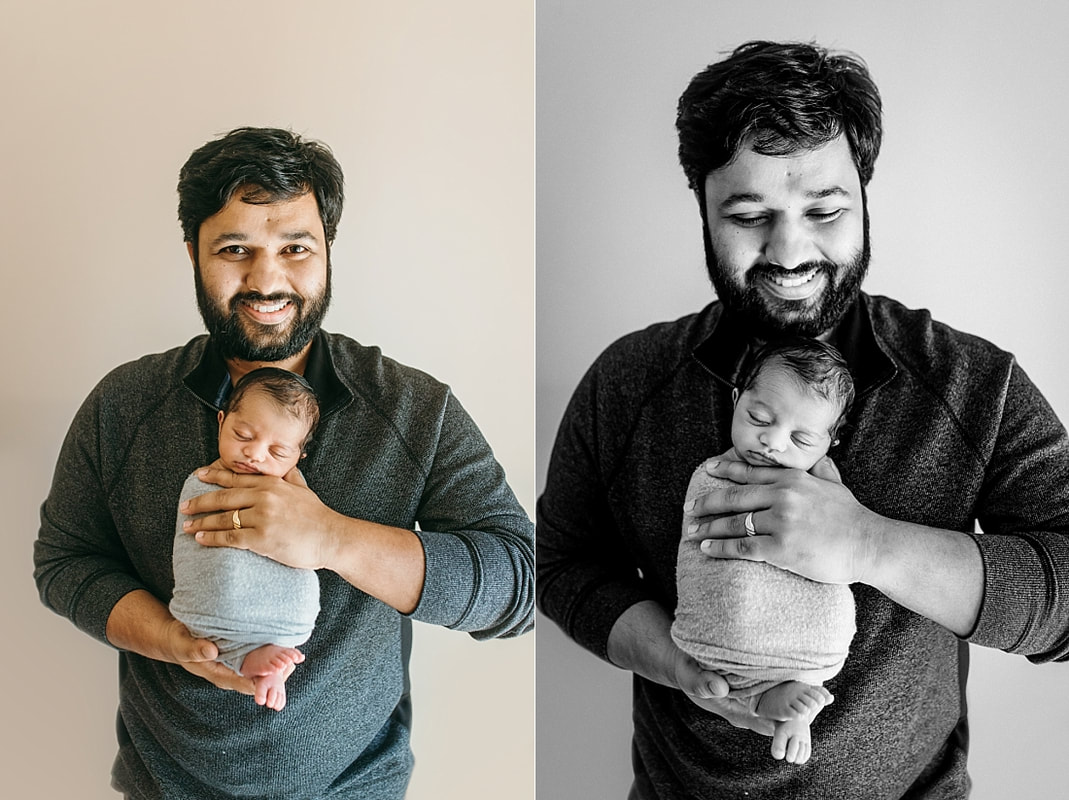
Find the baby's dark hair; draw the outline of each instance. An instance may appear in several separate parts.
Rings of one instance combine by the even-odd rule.
[[[855,392],[854,383],[845,359],[835,347],[818,340],[799,337],[789,337],[771,341],[758,348],[748,359],[741,372],[738,386],[740,393],[750,389],[764,370],[772,366],[781,367],[808,391],[839,406],[840,412],[829,433],[834,440],[845,420],[854,400]]]
[[[319,421],[319,405],[315,392],[307,381],[301,376],[287,370],[275,367],[264,367],[253,370],[242,377],[233,388],[222,410],[227,414],[237,410],[245,396],[252,391],[260,391],[267,395],[280,408],[288,412],[295,417],[308,423],[309,429],[301,445],[302,452],[311,440]]]

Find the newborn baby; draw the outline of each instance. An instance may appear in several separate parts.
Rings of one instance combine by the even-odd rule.
[[[714,559],[701,553],[699,541],[689,540],[686,532],[695,519],[685,514],[677,564],[678,603],[671,633],[676,645],[705,668],[722,674],[730,685],[729,701],[743,704],[748,711],[776,721],[771,755],[800,765],[812,754],[810,724],[832,697],[821,685],[841,670],[856,628],[853,596],[849,586],[817,583],[762,562]],[[755,465],[809,470],[828,452],[853,400],[853,384],[844,360],[835,349],[816,340],[795,339],[762,347],[734,393],[735,406],[732,421],[732,450],[725,456]],[[702,464],[694,472],[685,497],[688,501],[731,483],[708,475]],[[747,532],[754,536],[752,514],[746,517]]]
[[[296,665],[305,660],[298,647],[310,638],[319,609],[319,581],[315,571],[292,568],[250,551],[226,547],[203,547],[182,529],[185,516],[179,512],[173,552],[175,586],[169,610],[195,637],[211,639],[219,648],[216,660],[255,682],[254,701],[277,711],[286,704],[285,680]],[[318,403],[310,386],[300,376],[270,366],[247,373],[233,389],[225,410],[219,412],[219,464],[237,473],[262,474],[282,478],[298,465],[319,419]],[[180,502],[219,488],[190,476],[183,487]],[[240,510],[234,513],[234,527],[240,527]]]

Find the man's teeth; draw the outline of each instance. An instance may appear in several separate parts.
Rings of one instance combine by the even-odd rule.
[[[787,288],[792,288],[803,285],[813,279],[817,275],[817,270],[813,270],[802,274],[785,276],[781,275],[769,275],[769,280],[779,286]]]
[[[258,303],[250,303],[251,307],[256,311],[260,313],[273,313],[278,311],[285,307],[288,303],[288,301],[280,301],[272,304]]]

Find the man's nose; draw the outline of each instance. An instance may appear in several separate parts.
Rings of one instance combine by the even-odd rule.
[[[787,269],[794,269],[804,263],[813,259],[815,255],[810,235],[803,220],[780,218],[773,221],[770,226],[768,239],[765,244],[764,255],[768,262]]]
[[[281,256],[267,252],[261,252],[254,255],[248,263],[248,271],[245,277],[245,283],[247,291],[253,291],[265,296],[287,291],[286,274],[285,264]]]

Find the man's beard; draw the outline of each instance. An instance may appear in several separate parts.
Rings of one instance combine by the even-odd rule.
[[[815,338],[833,329],[856,298],[869,267],[870,249],[867,209],[863,227],[863,242],[861,250],[849,261],[840,263],[825,260],[806,262],[789,271],[773,264],[756,265],[745,273],[743,285],[732,278],[723,267],[713,248],[707,230],[705,236],[707,268],[714,288],[726,311],[753,336],[764,339],[787,335]],[[759,283],[771,276],[783,277],[801,274],[813,269],[817,271],[812,280],[818,280],[822,272],[826,284],[817,298],[801,301],[783,300],[770,297],[759,287]]]
[[[305,298],[295,293],[278,293],[266,296],[256,292],[239,293],[230,298],[228,308],[224,310],[216,300],[208,294],[201,279],[199,268],[194,270],[197,302],[204,323],[221,355],[226,359],[238,359],[251,362],[279,362],[295,356],[309,343],[319,330],[331,300],[331,277],[328,265],[327,278],[323,291],[315,297]],[[289,300],[294,306],[294,318],[283,326],[263,325],[241,315],[240,306],[243,302],[268,303]]]

